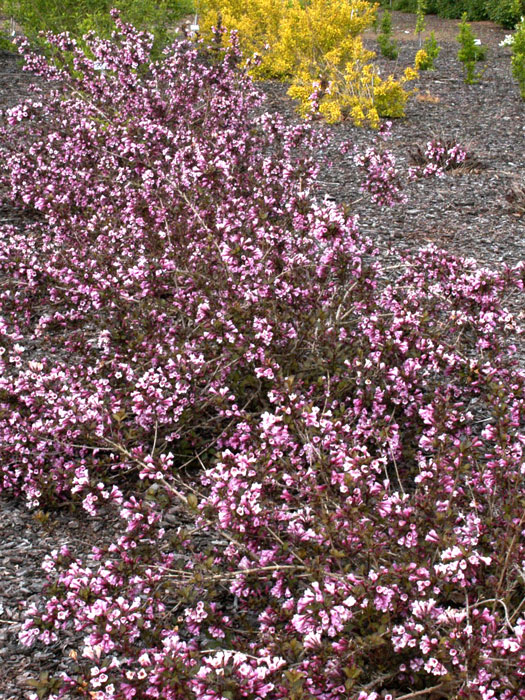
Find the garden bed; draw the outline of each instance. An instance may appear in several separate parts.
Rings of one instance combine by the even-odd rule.
[[[473,29],[489,47],[486,71],[479,85],[464,85],[461,64],[457,63],[456,22],[427,17],[428,30],[434,30],[442,49],[434,72],[422,73],[414,96],[408,104],[406,119],[394,122],[389,146],[403,171],[410,165],[410,155],[434,137],[461,143],[478,163],[472,171],[460,168],[440,180],[407,181],[404,190],[408,201],[391,209],[377,207],[360,188],[360,177],[351,154],[341,155],[340,146],[347,141],[362,150],[374,141],[374,134],[345,123],[325,128],[333,139],[323,155],[332,165],[323,167],[318,179],[318,199],[328,198],[348,206],[351,212],[359,215],[359,230],[372,240],[387,268],[397,263],[401,252],[414,251],[431,243],[454,254],[471,258],[493,270],[525,261],[525,201],[518,205],[511,192],[525,183],[525,107],[510,73],[510,50],[498,46],[506,31],[490,23],[473,23]],[[53,646],[20,647],[17,640],[23,613],[21,604],[38,600],[43,581],[42,560],[50,551],[67,544],[74,555],[88,555],[92,545],[111,541],[117,517],[110,508],[89,519],[83,511],[56,510],[31,512],[4,496],[0,504],[2,511],[0,561],[3,582],[0,586],[0,696],[6,700],[29,698],[28,680],[42,673],[55,673],[78,647],[78,639],[65,637]],[[0,57],[0,107],[11,106],[27,94],[28,76],[22,73],[15,58],[5,55]],[[395,34],[400,43],[399,66],[411,64],[418,46],[411,33],[415,17],[393,12]],[[267,109],[285,115],[290,124],[296,121],[293,105],[283,85],[271,83],[262,86],[267,96]],[[24,228],[24,214],[6,204],[0,208],[0,219]],[[516,293],[507,303],[523,319],[524,297]],[[396,68],[394,63],[379,58],[382,74]],[[172,523],[184,522],[184,511],[169,513]],[[525,368],[524,345],[519,345],[517,351]],[[374,35],[368,34],[367,43],[374,49]]]

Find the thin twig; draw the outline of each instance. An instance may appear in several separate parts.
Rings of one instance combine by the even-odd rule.
[[[444,687],[446,683],[440,683],[440,684],[426,688],[422,690],[410,693],[397,697],[396,700],[408,700],[411,698],[417,697],[423,695],[425,695],[440,689]]]
[[[403,487],[398,468],[396,459],[395,458],[391,445],[389,443],[388,447],[393,463],[398,483],[402,493],[404,497],[405,496],[405,492]]]
[[[511,623],[506,603],[500,598],[493,598],[489,599],[486,599],[479,601],[471,607],[477,607],[483,604],[490,603],[494,603],[494,604],[499,602],[503,607],[505,612],[505,619],[506,623],[509,628],[513,633],[515,632],[514,628]]]
[[[496,593],[495,600],[500,600],[500,592],[504,579],[507,569],[510,556],[513,551],[515,542],[519,531],[521,530],[521,527],[525,518],[525,511],[521,517],[511,541],[510,545],[509,545],[498,583],[496,589]],[[492,612],[494,612],[495,604],[494,602],[492,609]]]
[[[153,446],[151,452],[151,458],[155,457],[154,456],[155,451],[157,443],[158,433],[158,420],[156,420],[155,425],[155,429]]]
[[[286,565],[274,565],[262,567],[257,567],[245,569],[239,569],[235,571],[227,572],[220,574],[215,574],[208,576],[199,577],[199,583],[214,581],[226,581],[244,575],[248,575],[269,573],[282,570],[293,570],[297,572],[303,570],[298,576],[311,576],[310,572],[306,571],[305,567],[293,565]],[[174,573],[173,579],[180,577],[187,580],[192,578],[192,573],[188,572],[167,570],[167,574]],[[162,566],[155,566],[151,567],[162,569]]]

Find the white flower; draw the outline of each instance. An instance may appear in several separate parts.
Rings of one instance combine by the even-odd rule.
[[[190,38],[195,38],[196,34],[200,31],[200,26],[198,22],[198,14],[195,14],[194,18],[192,23],[188,25],[189,35]]]
[[[481,44],[481,40],[477,38],[475,39],[474,40],[474,44],[480,46]]]
[[[506,35],[504,39],[499,44],[500,47],[508,46],[512,46],[514,43],[514,35]]]

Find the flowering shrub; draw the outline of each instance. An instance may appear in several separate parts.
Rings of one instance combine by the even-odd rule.
[[[49,64],[22,45],[28,67],[48,81],[41,93],[3,114],[0,179],[10,199],[33,215],[34,221],[23,233],[10,225],[2,228],[0,471],[3,491],[25,496],[30,505],[78,501],[88,514],[109,503],[119,510],[123,528],[113,543],[94,548],[89,562],[75,557],[64,547],[43,562],[49,581],[43,601],[28,608],[21,643],[55,643],[66,630],[83,639],[66,658],[67,670],[57,679],[41,679],[37,693],[107,700],[259,698],[310,700],[373,700],[434,692],[438,697],[523,700],[525,668],[524,418],[525,376],[516,366],[511,338],[522,331],[501,300],[509,293],[523,294],[525,265],[491,272],[432,247],[401,260],[396,277],[389,276],[342,207],[315,200],[316,161],[324,143],[308,123],[292,127],[261,111],[260,99],[237,65],[235,45],[220,64],[207,65],[186,43],[168,48],[162,63],[150,63],[151,38],[118,21],[113,42],[91,39],[92,59],[75,49],[67,37],[49,37],[57,52],[74,51],[74,70]]]
[[[372,128],[379,128],[381,122],[380,117],[399,118],[405,116],[405,105],[414,90],[406,90],[403,86],[417,78],[417,71],[411,67],[406,68],[399,80],[389,76],[384,80],[378,79],[373,66],[358,61],[346,64],[346,71],[342,83],[338,78],[340,71],[332,66],[328,75],[320,80],[312,82],[308,72],[302,71],[298,72],[288,92],[291,97],[300,100],[299,111],[302,116],[309,116],[318,112],[331,124],[350,117],[356,126],[368,125]],[[351,91],[346,88],[351,84],[355,85]],[[361,95],[361,99],[356,99],[356,91]]]
[[[391,207],[406,201],[406,197],[402,193],[401,175],[396,167],[396,160],[394,155],[382,147],[381,142],[388,141],[391,136],[391,122],[385,122],[378,131],[375,144],[367,148],[364,153],[354,153],[354,163],[365,175],[360,187],[360,191],[370,193],[372,201],[381,206]],[[344,154],[347,150],[348,145],[344,143],[341,150]]]
[[[254,122],[253,132],[240,131],[258,100],[246,79],[235,73],[236,54],[227,54],[228,65],[207,68],[184,46],[153,67],[150,79],[141,75],[148,57],[149,36],[126,29],[118,51],[107,41],[92,40],[93,60],[76,50],[73,76],[47,64],[42,57],[27,55],[27,66],[51,80],[56,89],[49,97],[32,99],[6,113],[6,133],[31,143],[23,154],[5,145],[3,179],[13,201],[36,213],[39,219],[28,233],[4,228],[5,249],[17,250],[21,261],[13,263],[8,252],[2,259],[2,268],[27,281],[5,296],[4,334],[11,341],[5,359],[8,369],[2,379],[3,398],[17,394],[17,441],[25,457],[4,470],[4,485],[22,484],[30,504],[45,497],[35,485],[41,481],[43,489],[78,494],[91,487],[83,461],[97,466],[95,472],[133,472],[134,459],[109,447],[124,442],[137,458],[145,456],[142,445],[156,440],[160,450],[174,444],[191,454],[224,428],[245,404],[256,410],[258,392],[272,376],[273,361],[264,349],[274,336],[273,325],[279,323],[279,350],[287,356],[298,341],[295,319],[299,309],[315,308],[334,293],[330,269],[351,241],[331,243],[333,214],[305,202],[316,140],[306,125],[283,132],[281,125],[265,116]],[[46,341],[48,356],[26,362],[28,334]],[[288,256],[300,268],[301,288],[294,287],[283,267]],[[75,50],[68,37],[50,38],[58,50]],[[54,441],[40,443],[58,412],[63,416],[53,429]],[[289,225],[288,242],[279,221],[279,201]],[[51,407],[41,397],[56,391],[57,403]],[[231,376],[238,395],[223,390]],[[223,272],[228,276],[228,294],[222,294]],[[317,232],[307,237],[297,234],[305,227]],[[37,444],[40,457],[35,461],[30,456]],[[352,224],[343,222],[351,240]]]
[[[330,124],[349,117],[357,125],[367,124],[375,128],[379,127],[380,117],[402,117],[409,93],[403,86],[417,77],[417,72],[409,66],[398,80],[391,75],[383,79],[373,61],[375,53],[364,48],[361,34],[374,23],[376,6],[364,0],[316,0],[306,3],[295,0],[288,2],[277,0],[205,0],[202,23],[203,35],[210,42],[212,28],[220,24],[238,32],[241,47],[246,55],[257,53],[261,60],[251,71],[256,78],[275,78],[290,81],[289,95],[299,101],[299,112],[304,116],[312,113],[312,95],[317,95],[317,110]]]
[[[510,34],[507,34],[504,39],[500,42],[499,41],[499,46],[502,47],[508,46],[512,46],[514,42],[514,35]]]
[[[447,171],[458,170],[465,172],[471,171],[481,168],[482,164],[474,154],[468,152],[466,148],[456,141],[439,138],[435,138],[427,142],[425,149],[418,146],[416,150],[409,155],[413,165],[408,168],[408,176],[410,180],[435,176],[443,177]]]
[[[342,64],[349,59],[359,60],[364,51],[361,45],[360,36],[373,23],[376,11],[374,6],[365,0],[335,0],[328,2],[321,0],[305,3],[294,1],[285,3],[274,0],[205,0],[201,24],[204,37],[212,38],[212,27],[220,23],[229,30],[238,31],[240,46],[247,57],[255,52],[261,53],[261,63],[254,72],[257,77],[285,79],[293,76],[299,64],[308,63],[317,64],[334,54],[331,60]],[[222,37],[227,43],[229,34]]]
[[[520,21],[516,27],[516,32],[505,36],[504,40],[499,43],[500,47],[510,46],[512,51],[511,64],[513,77],[517,79],[520,89],[520,93],[523,99],[525,99],[525,17],[522,16]]]
[[[429,70],[434,70],[434,63],[441,51],[441,47],[437,43],[434,32],[431,32],[429,37],[425,41],[422,48],[416,53],[415,62],[415,69],[424,71]]]

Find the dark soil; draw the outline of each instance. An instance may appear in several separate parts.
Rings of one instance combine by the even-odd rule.
[[[408,104],[406,119],[394,121],[390,146],[402,170],[410,163],[410,155],[434,136],[461,142],[479,163],[473,172],[459,170],[442,178],[406,184],[407,203],[391,209],[381,209],[359,191],[359,177],[350,154],[340,155],[339,145],[348,140],[361,148],[373,143],[374,133],[346,123],[327,128],[334,138],[326,156],[333,164],[319,175],[319,198],[326,196],[351,206],[359,216],[361,231],[375,241],[383,258],[395,260],[400,251],[433,243],[452,252],[478,260],[482,264],[495,269],[503,264],[513,265],[525,259],[525,202],[510,193],[525,187],[525,107],[510,71],[510,49],[497,46],[507,32],[491,23],[472,23],[473,30],[489,48],[485,74],[479,85],[464,85],[462,65],[457,61],[457,22],[427,17],[427,31],[434,30],[442,49],[434,72],[421,73],[417,93]],[[112,536],[115,514],[88,520],[85,513],[61,511],[49,514],[29,513],[23,507],[4,496],[0,501],[0,700],[18,700],[30,696],[27,680],[47,671],[54,674],[61,666],[61,660],[81,645],[81,640],[26,650],[16,643],[25,603],[38,599],[44,580],[40,564],[46,554],[66,543],[77,554],[87,554],[94,543]],[[413,34],[415,16],[393,12],[393,28],[401,48],[397,63],[378,58],[383,76],[412,64],[419,45]],[[13,56],[0,55],[0,109],[14,104],[26,94],[30,80]],[[296,119],[293,102],[286,96],[286,86],[272,83],[262,86],[268,97],[268,108]],[[0,225],[16,219],[23,226],[23,215],[0,202]],[[512,309],[525,318],[524,297],[508,300]],[[372,31],[366,37],[367,47],[377,49]]]

